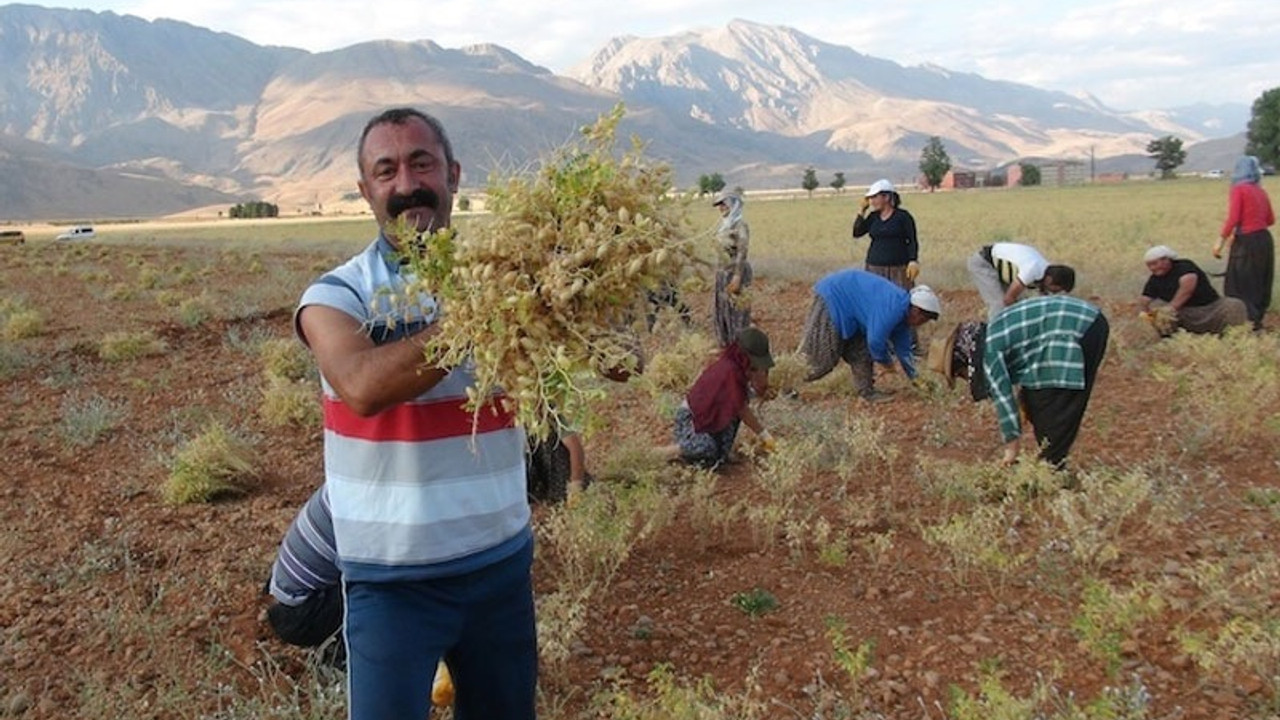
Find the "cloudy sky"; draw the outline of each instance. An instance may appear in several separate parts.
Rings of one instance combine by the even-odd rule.
[[[1280,4],[1253,0],[1039,0],[994,1],[918,0],[894,3],[821,0],[799,1],[648,0],[641,2],[471,0],[431,3],[409,0],[182,0],[104,0],[79,6],[149,18],[166,17],[241,36],[254,42],[325,51],[373,39],[430,40],[449,48],[484,42],[496,43],[561,74],[618,35],[653,37],[723,26],[734,18],[795,28],[816,38],[906,65],[932,63],[951,69],[1068,92],[1089,92],[1113,108],[1124,110],[1163,108],[1197,103],[1252,102],[1263,90],[1280,85],[1280,53],[1276,46]]]

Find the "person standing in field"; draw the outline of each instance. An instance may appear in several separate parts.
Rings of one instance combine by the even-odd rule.
[[[1016,302],[1027,289],[1039,287],[1049,268],[1066,266],[1052,266],[1039,251],[1032,247],[1021,243],[1001,242],[984,246],[968,259],[968,269],[981,297],[988,308],[988,322],[992,321],[1000,311]]]
[[[1270,305],[1275,273],[1274,241],[1269,229],[1275,222],[1275,216],[1268,195],[1261,186],[1262,171],[1258,159],[1253,156],[1242,156],[1234,168],[1229,196],[1228,213],[1213,251],[1214,258],[1221,258],[1224,251],[1229,255],[1223,294],[1241,299],[1245,304],[1255,330],[1261,330],[1263,317]]]
[[[884,277],[905,290],[910,290],[919,274],[917,229],[913,216],[901,206],[901,197],[888,179],[880,179],[873,183],[864,194],[852,227],[852,235],[855,239],[870,235],[865,261],[865,271]]]
[[[750,226],[743,216],[743,200],[737,193],[721,193],[712,204],[721,212],[721,219],[716,231],[716,237],[720,250],[720,266],[717,272],[713,297],[713,322],[718,342],[722,348],[734,342],[740,332],[751,324],[749,303],[742,293],[751,283],[754,274],[748,259],[750,239]]]
[[[852,227],[852,238],[870,237],[864,265],[866,271],[885,278],[907,291],[912,289],[919,274],[917,227],[913,216],[901,206],[901,197],[889,179],[880,179],[871,184],[862,199]],[[911,332],[913,350],[919,347],[914,327]]]
[[[1221,297],[1212,286],[1208,277],[1193,261],[1179,258],[1177,253],[1166,245],[1151,247],[1143,257],[1150,274],[1139,300],[1141,318],[1153,325],[1162,336],[1168,336],[1180,328],[1192,333],[1221,334],[1228,326],[1241,325],[1249,320],[1244,302],[1234,297]],[[1163,318],[1164,311],[1171,314],[1167,323]]]
[[[367,249],[322,276],[304,291],[295,315],[295,331],[315,357],[321,375],[324,411],[325,493],[330,506],[337,563],[343,579],[348,675],[349,719],[427,718],[433,674],[442,656],[454,672],[457,717],[534,719],[537,670],[536,632],[531,576],[533,545],[525,472],[525,435],[496,400],[475,418],[467,408],[467,390],[474,385],[473,366],[435,367],[423,353],[439,312],[434,298],[423,294],[412,303],[387,300],[402,297],[406,281],[394,227],[403,223],[420,232],[448,228],[461,170],[444,129],[437,119],[412,108],[396,108],[369,119],[357,144],[358,186],[381,230]]]
[[[941,310],[939,297],[928,287],[922,284],[907,291],[881,276],[857,269],[848,269],[827,275],[813,286],[814,295],[802,334],[801,351],[805,354],[810,371],[805,382],[817,380],[829,374],[842,359],[851,367],[855,388],[861,398],[871,402],[885,401],[889,395],[874,388],[874,362],[891,372],[894,364],[889,351],[896,355],[907,377],[913,380],[917,375],[913,358],[911,329],[938,318]]]

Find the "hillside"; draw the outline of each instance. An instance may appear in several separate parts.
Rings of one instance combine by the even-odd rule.
[[[612,40],[564,78],[492,43],[449,49],[427,39],[411,42],[371,41],[324,53],[266,46],[184,23],[89,11],[11,5],[0,7],[0,128],[8,161],[25,163],[0,177],[5,215],[15,218],[82,212],[91,206],[108,215],[136,215],[212,197],[262,198],[290,208],[332,204],[355,191],[354,147],[366,118],[389,105],[413,104],[437,114],[447,126],[464,167],[464,186],[480,187],[492,171],[525,167],[620,100],[629,108],[623,130],[645,139],[652,154],[671,163],[684,186],[707,172],[720,172],[731,184],[760,187],[792,186],[809,165],[825,176],[840,170],[852,182],[910,174],[927,137],[940,135],[958,164],[989,167],[1021,157],[1121,156],[1140,152],[1152,136],[1174,133],[1191,143],[1214,132],[1214,107],[1118,114],[1096,101],[931,66],[909,67],[813,39],[792,29],[736,20],[723,28],[660,38]],[[70,166],[91,174],[96,182],[76,186],[93,198],[43,203],[30,177],[62,174]],[[141,178],[161,178],[165,182],[137,186]]]

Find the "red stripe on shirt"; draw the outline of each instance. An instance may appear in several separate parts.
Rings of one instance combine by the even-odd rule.
[[[481,434],[514,427],[514,414],[501,408],[496,402],[474,414],[466,409],[464,401],[456,399],[423,403],[401,403],[369,417],[359,416],[340,400],[326,397],[324,401],[325,428],[342,436],[371,441],[391,441],[418,442],[468,436],[474,433]]]

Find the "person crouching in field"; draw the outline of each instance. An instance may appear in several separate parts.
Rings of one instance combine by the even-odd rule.
[[[769,391],[768,374],[774,363],[767,335],[757,328],[749,327],[742,331],[697,378],[676,414],[674,426],[676,444],[664,447],[662,453],[672,460],[676,459],[713,469],[734,460],[733,447],[740,425],[745,424],[755,432],[766,451],[773,451],[775,441],[750,407],[751,395],[764,399]]]
[[[885,278],[862,270],[848,269],[827,275],[813,286],[814,295],[803,332],[801,350],[806,356],[810,371],[806,383],[828,375],[842,359],[850,365],[856,390],[862,399],[872,402],[883,401],[888,395],[874,388],[874,362],[892,370],[891,348],[909,380],[916,377],[911,330],[939,317],[941,308],[939,298],[928,286],[918,285],[907,291]]]
[[[1246,304],[1238,298],[1220,296],[1203,270],[1190,260],[1180,259],[1176,251],[1162,244],[1149,249],[1143,257],[1150,274],[1139,301],[1141,318],[1154,326],[1161,336],[1170,336],[1178,329],[1199,334],[1221,334],[1229,326],[1242,325],[1249,321]]]

